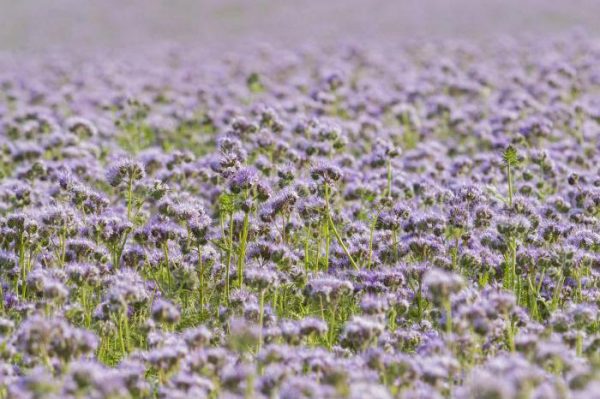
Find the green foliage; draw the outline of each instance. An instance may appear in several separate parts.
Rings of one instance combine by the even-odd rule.
[[[235,210],[235,195],[225,192],[219,196],[218,203],[219,212],[225,215],[232,214]]]
[[[262,85],[261,79],[259,74],[255,72],[252,72],[248,77],[246,81],[247,85],[249,89],[252,93],[259,93],[264,92],[265,89],[263,83]]]
[[[503,153],[503,160],[506,166],[515,167],[519,165],[519,155],[515,147],[511,145],[509,145]]]
[[[151,146],[154,142],[155,137],[154,133],[150,127],[145,125],[140,126],[134,123],[127,123],[122,128],[117,140],[119,146],[128,152],[135,154]]]
[[[142,150],[147,148],[155,144],[155,133],[151,127],[145,122],[149,112],[149,107],[135,100],[129,100],[124,106],[120,116],[114,123],[119,131],[117,138],[117,143],[125,150],[131,153],[136,154]]]

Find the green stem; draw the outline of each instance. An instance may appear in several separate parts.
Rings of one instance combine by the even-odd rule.
[[[4,293],[3,288],[1,283],[0,286],[0,310],[3,315],[4,315],[5,311],[4,298]]]
[[[329,267],[330,250],[331,240],[329,225],[329,221],[323,225],[325,240],[325,271],[328,271]]]
[[[444,309],[446,313],[445,324],[445,330],[447,334],[451,334],[452,332],[452,315],[451,302],[449,298],[447,298],[446,300],[445,298],[443,305],[444,305]]]
[[[512,175],[510,163],[507,163],[507,170],[508,186],[509,204],[512,208],[513,200],[513,188]]]
[[[264,307],[264,302],[265,290],[261,288],[259,295],[259,335],[257,349],[257,355],[259,351],[260,352],[262,346],[263,334],[263,329]]]
[[[130,177],[129,181],[128,182],[127,203],[127,216],[128,220],[131,220],[131,215],[132,209],[133,203],[132,205],[133,189],[133,177]]]
[[[329,203],[329,189],[327,184],[325,184],[325,191],[326,211],[326,215],[329,223],[336,239],[342,248],[355,270],[359,270],[358,266],[354,260],[336,228],[331,216],[330,208]]]
[[[199,286],[200,306],[200,312],[202,313],[204,309],[204,299],[205,301],[204,294],[204,268],[202,256],[202,252],[201,245],[198,245],[198,252],[199,282],[200,288]]]
[[[387,196],[391,197],[392,189],[392,175],[391,158],[388,158],[387,163]]]
[[[576,291],[576,298],[577,302],[581,303],[583,301],[582,288],[582,280],[581,271],[575,268],[574,273],[574,274],[577,286]]]
[[[226,302],[229,303],[229,299],[230,289],[229,285],[230,275],[230,266],[232,258],[233,250],[233,238],[234,222],[233,213],[230,214],[229,233],[228,240],[229,240],[227,253],[226,274],[226,286],[225,288]]]
[[[121,315],[121,316],[117,325],[118,325],[118,337],[121,348],[121,351],[123,354],[126,353],[126,347],[124,338],[123,333],[123,315]]]
[[[27,268],[25,262],[25,252],[24,237],[22,232],[19,237],[19,246],[18,250],[19,254],[19,263],[21,270],[22,278],[21,276],[22,286],[22,293],[24,299],[26,296],[26,290],[27,286],[26,282],[27,274]],[[15,286],[18,288],[18,278]],[[17,289],[14,291],[18,293]]]
[[[367,268],[369,269],[371,268],[373,251],[373,246],[374,232],[378,218],[380,213],[378,211],[372,222],[370,227],[369,244],[368,255]]]
[[[514,327],[509,314],[506,314],[505,317],[507,325],[507,343],[508,347],[511,352],[515,352],[515,345],[514,338],[515,334]]]
[[[553,312],[557,310],[559,305],[560,298],[563,286],[565,279],[561,272],[559,276],[558,275],[558,280],[555,286],[552,298],[551,307],[551,311]]]
[[[315,266],[316,270],[319,270],[321,257],[321,252],[320,254],[321,246],[321,238],[322,230],[323,230],[320,224],[319,225],[317,229],[316,252],[316,259]]]
[[[581,355],[582,357],[583,349],[583,333],[580,331],[578,331],[576,337],[576,355],[580,357]]]
[[[337,319],[337,315],[336,311],[337,307],[335,302],[332,307],[331,305],[330,311],[329,334],[328,333],[329,337],[328,339],[329,343],[329,348],[332,348],[334,343],[335,337]]]
[[[245,259],[247,240],[248,234],[249,216],[248,212],[245,212],[243,223],[242,231],[240,237],[240,246],[238,256],[238,287],[242,289],[243,279],[243,272]]]
[[[304,253],[305,273],[306,274],[308,274],[309,268],[309,227],[307,224],[305,227],[305,234]]]
[[[165,260],[164,263],[164,268],[166,275],[167,283],[170,290],[174,289],[173,288],[173,281],[171,273],[169,267],[169,258],[168,241],[163,242],[163,252]]]

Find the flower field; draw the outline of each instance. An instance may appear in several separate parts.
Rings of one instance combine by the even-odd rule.
[[[600,42],[582,34],[540,40],[505,40],[479,44],[448,40],[413,41],[396,46],[324,45],[299,47],[251,46],[239,53],[202,55],[177,47],[157,47],[150,55],[86,58],[33,56],[0,61],[0,398],[475,398],[600,398]]]

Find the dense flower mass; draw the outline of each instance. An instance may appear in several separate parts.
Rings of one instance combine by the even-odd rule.
[[[556,39],[479,44],[452,41],[407,43],[397,47],[348,45],[308,47],[295,51],[259,46],[231,56],[195,56],[193,52],[171,48],[144,55],[90,59],[31,57],[16,66],[0,59],[0,271],[0,397],[5,398],[495,398],[593,398],[600,390],[600,43],[581,35]]]

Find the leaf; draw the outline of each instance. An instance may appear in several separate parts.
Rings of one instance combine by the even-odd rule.
[[[259,93],[264,91],[264,87],[260,79],[260,76],[256,73],[251,73],[247,79],[247,85],[250,91],[254,93]]]
[[[511,145],[509,145],[506,149],[503,154],[503,160],[505,164],[505,165],[513,167],[518,165],[519,163],[519,155],[515,147]]]
[[[227,214],[230,214],[234,212],[235,208],[235,197],[233,194],[227,193],[222,193],[219,197],[218,201],[219,207],[220,212]]]

